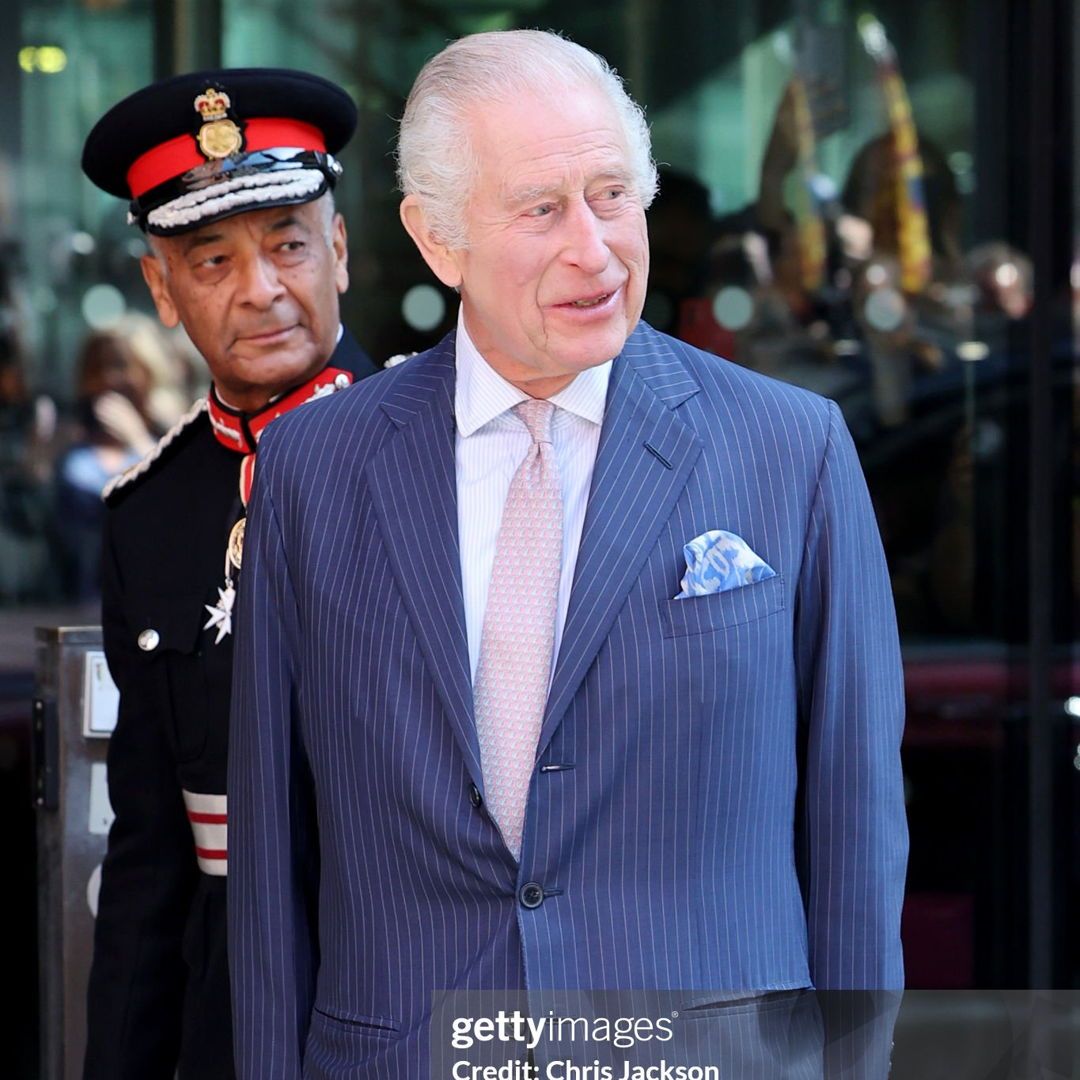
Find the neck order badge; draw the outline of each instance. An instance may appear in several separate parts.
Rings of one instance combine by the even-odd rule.
[[[312,379],[288,392],[255,413],[243,413],[222,402],[215,389],[211,389],[207,404],[211,426],[219,443],[229,449],[245,455],[240,472],[241,515],[231,528],[226,548],[224,568],[224,585],[218,589],[218,603],[204,605],[209,617],[203,629],[217,628],[216,645],[232,630],[232,612],[235,599],[235,574],[241,570],[246,511],[252,488],[257,445],[262,432],[273,420],[301,405],[350,386],[353,380],[351,373],[340,368],[328,367]]]

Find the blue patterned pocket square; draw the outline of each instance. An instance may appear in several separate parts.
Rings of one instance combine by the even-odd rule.
[[[739,536],[724,530],[710,530],[687,543],[684,548],[687,570],[681,582],[681,591],[676,599],[710,595],[775,577],[775,571],[757,555]]]

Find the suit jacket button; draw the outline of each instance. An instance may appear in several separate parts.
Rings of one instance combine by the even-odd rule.
[[[544,897],[543,887],[533,881],[522,886],[519,893],[519,898],[522,906],[528,909],[534,909],[539,907],[543,903]]]
[[[155,629],[149,628],[144,630],[138,635],[137,642],[140,649],[147,652],[153,651],[159,645],[160,639],[159,633]]]
[[[480,809],[483,803],[483,799],[479,790],[475,783],[469,783],[469,798],[472,805],[475,809]]]

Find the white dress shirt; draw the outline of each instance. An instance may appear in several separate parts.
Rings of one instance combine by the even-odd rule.
[[[469,336],[463,317],[459,312],[456,339],[456,474],[462,581],[471,675],[474,680],[479,657],[482,629],[502,513],[512,479],[532,444],[524,423],[509,410],[529,396],[499,375],[481,356]],[[558,595],[552,669],[561,643],[601,429],[612,361],[580,372],[569,385],[549,399],[556,407],[552,423],[553,448],[558,467],[563,501],[563,554]]]

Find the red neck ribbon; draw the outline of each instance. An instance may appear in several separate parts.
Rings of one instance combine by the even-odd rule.
[[[275,419],[297,407],[317,398],[326,396],[351,385],[353,377],[349,371],[328,366],[316,376],[252,413],[244,413],[225,404],[217,394],[216,387],[212,387],[208,397],[208,412],[212,429],[219,443],[231,450],[245,455],[240,474],[240,492],[243,505],[247,505],[253,479],[255,454],[262,431]]]

